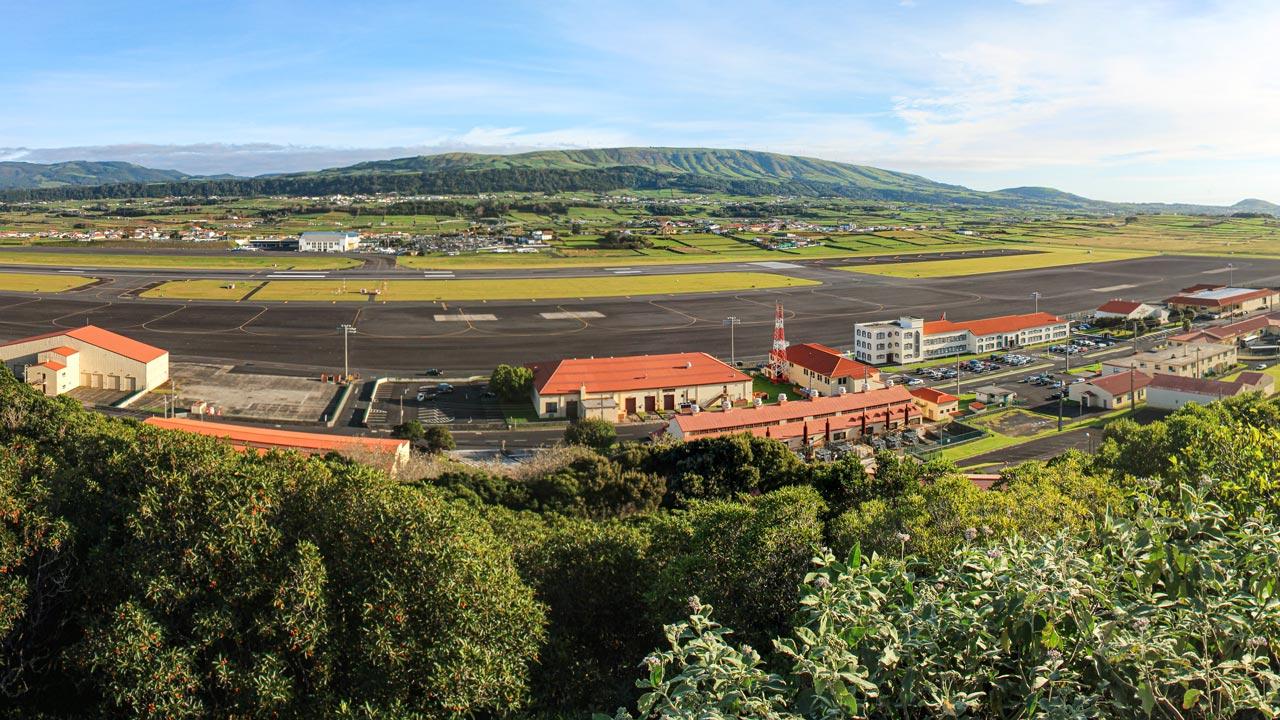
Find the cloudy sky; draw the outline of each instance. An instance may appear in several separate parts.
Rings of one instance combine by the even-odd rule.
[[[0,158],[45,162],[73,159],[120,159],[196,173],[290,171],[447,150],[512,152],[540,148],[654,145],[751,148],[874,165],[983,189],[1043,184],[1101,199],[1230,203],[1245,197],[1280,198],[1280,1],[896,0],[680,2],[297,2],[224,0],[216,3],[0,0],[0,26],[8,27],[0,87]]]

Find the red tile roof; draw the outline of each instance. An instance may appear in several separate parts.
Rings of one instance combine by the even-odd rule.
[[[1096,308],[1096,312],[1126,315],[1141,307],[1142,303],[1133,301],[1129,301],[1118,299],[1113,299]]]
[[[1219,381],[1205,378],[1197,378],[1163,374],[1156,374],[1148,386],[1153,389],[1162,389],[1211,396],[1231,397],[1248,388],[1245,383],[1236,381],[1232,382]]]
[[[1172,305],[1183,305],[1199,307],[1220,307],[1237,304],[1275,294],[1276,290],[1261,288],[1221,297],[1197,297],[1185,290],[1180,294],[1166,299],[1164,303]],[[1217,288],[1204,288],[1210,290]]]
[[[65,369],[66,365],[55,361],[45,361],[45,362],[37,364],[37,367],[44,367],[55,371],[59,371]]]
[[[1132,370],[1128,372],[1115,373],[1091,379],[1087,384],[1098,388],[1113,396],[1119,395],[1144,388],[1152,382],[1152,377],[1144,373]]]
[[[936,405],[949,403],[959,401],[956,396],[931,388],[917,388],[909,391],[912,396]]]
[[[858,393],[815,398],[811,400],[796,400],[758,407],[732,409],[726,412],[702,412],[697,414],[676,416],[675,421],[684,433],[698,433],[726,431],[758,425],[777,425],[813,418],[810,422],[823,422],[823,416],[834,416],[885,406],[910,404],[911,396],[903,386],[892,386],[887,388]]]
[[[1009,333],[1036,327],[1060,324],[1064,322],[1063,318],[1047,313],[1037,313],[1010,315],[970,321],[956,322],[945,320],[931,321],[924,323],[924,333],[928,335],[945,333],[962,330],[966,330],[977,337],[1000,333]]]
[[[557,395],[577,392],[584,384],[588,392],[614,392],[751,382],[748,376],[705,353],[677,353],[673,354],[628,356],[610,358],[566,359],[548,363],[533,363],[526,366],[534,371],[534,386],[539,395]]]
[[[1250,371],[1245,371],[1238,374],[1233,381],[1253,387],[1272,384],[1273,380],[1265,373]]]
[[[843,357],[837,350],[818,343],[803,343],[787,347],[787,360],[791,363],[808,369],[826,377],[835,378],[848,377],[861,380],[869,376],[874,377],[880,374],[877,369]]]
[[[0,344],[3,347],[45,339],[61,337],[69,337],[117,354],[136,361],[147,363],[166,355],[166,351],[126,337],[93,325],[87,325],[67,330],[61,330],[16,340]]]
[[[367,450],[377,452],[396,453],[409,442],[402,440],[333,435],[282,430],[178,418],[160,418],[152,417],[145,420],[145,424],[165,429],[182,431],[225,439],[237,446],[267,449],[293,449],[310,453],[321,453],[335,451]]]
[[[59,346],[48,351],[64,357],[70,357],[70,356],[78,353],[79,351],[73,348],[66,346]]]

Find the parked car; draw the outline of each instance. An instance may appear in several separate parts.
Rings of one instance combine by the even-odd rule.
[[[427,398],[427,393],[423,392],[418,392],[416,396],[416,402],[424,402]]]
[[[438,394],[446,394],[454,392],[455,388],[449,383],[445,383],[443,382],[438,384],[436,389]]]
[[[437,368],[430,368],[425,371],[425,375],[431,377],[437,377],[443,374],[441,370]]]

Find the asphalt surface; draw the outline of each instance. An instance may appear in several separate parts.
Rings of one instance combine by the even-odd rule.
[[[780,267],[747,262],[632,267],[630,275],[706,272],[770,272],[821,281],[821,286],[760,291],[611,298],[453,303],[271,303],[181,302],[137,299],[130,292],[171,278],[265,278],[269,271],[240,272],[120,269],[98,269],[82,272],[103,282],[77,291],[44,295],[0,292],[0,341],[92,323],[170,350],[176,360],[207,359],[253,363],[256,371],[312,373],[342,369],[343,355],[339,323],[358,327],[350,342],[350,367],[363,375],[400,374],[437,366],[450,375],[485,374],[496,364],[561,358],[700,350],[728,359],[731,340],[722,320],[733,315],[742,321],[735,329],[736,359],[752,363],[764,359],[770,345],[775,301],[785,305],[788,339],[792,342],[822,342],[842,349],[850,346],[853,322],[912,315],[961,320],[1034,310],[1030,292],[1040,291],[1039,309],[1056,313],[1088,312],[1113,296],[1158,301],[1193,283],[1226,281],[1226,258],[1163,256],[1096,264],[937,279],[903,279],[839,270],[839,266],[891,261],[897,256],[795,262],[779,256]],[[455,277],[539,277],[553,284],[558,277],[617,276],[617,268],[455,271]],[[1235,285],[1255,286],[1280,284],[1280,260],[1232,258]],[[377,263],[357,269],[327,272],[326,278],[421,278],[421,272]],[[0,273],[87,269],[89,260],[55,269],[0,265]],[[441,321],[437,315],[494,315],[494,321]]]

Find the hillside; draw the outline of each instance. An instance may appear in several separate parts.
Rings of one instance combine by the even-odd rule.
[[[69,186],[90,186],[111,184],[164,182],[185,179],[191,177],[178,171],[153,169],[125,162],[104,162],[76,161],[51,164],[43,164],[9,161],[0,163],[0,189],[25,188],[47,188]]]

